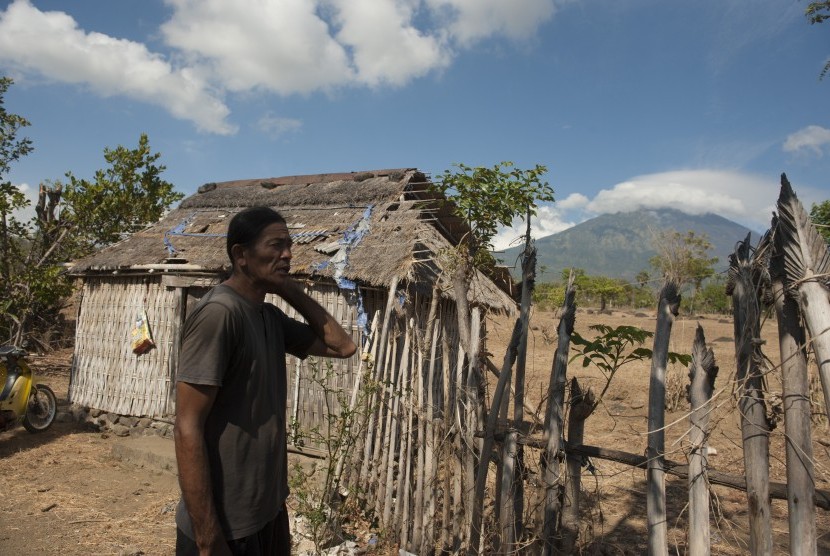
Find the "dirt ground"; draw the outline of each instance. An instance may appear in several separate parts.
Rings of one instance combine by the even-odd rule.
[[[112,437],[74,423],[57,423],[48,432],[32,436],[21,428],[0,434],[3,502],[0,506],[0,554],[19,555],[51,554],[72,555],[172,555],[174,543],[174,508],[179,495],[175,476],[170,473],[136,466],[112,457]],[[583,471],[585,507],[581,544],[596,554],[644,554],[646,545],[645,472],[604,460],[592,460],[595,472]],[[710,457],[710,466],[720,471],[740,475],[743,467],[738,416],[732,391],[734,356],[731,318],[678,319],[673,326],[671,350],[686,353],[690,351],[697,321],[703,326],[708,343],[712,346],[721,372],[716,382],[717,411],[710,445],[718,452]],[[639,363],[623,368],[614,380],[603,404],[586,423],[585,444],[637,453],[645,453],[649,364]],[[725,487],[713,486],[712,554],[747,554],[747,507],[745,494]],[[554,312],[538,312],[533,316],[527,370],[527,402],[536,407],[547,389],[558,321]],[[685,481],[668,476],[669,541],[672,553],[685,554],[686,504]],[[635,325],[654,331],[654,312],[595,314],[581,310],[577,316],[577,330],[587,337],[590,324]],[[33,360],[41,371],[42,381],[52,386],[65,405],[68,388],[67,353]],[[687,422],[682,408],[666,414],[668,459],[683,463]],[[495,362],[500,363],[512,325],[506,318],[489,321],[489,348]],[[783,423],[779,423],[771,438],[771,480],[785,482]],[[777,553],[787,553],[787,502],[773,501],[773,535]],[[814,442],[817,488],[830,489],[830,454],[824,444]],[[573,363],[568,371],[584,385],[600,390],[603,383],[600,373]],[[819,553],[830,553],[830,512],[818,510]],[[763,325],[764,350],[773,365],[778,361],[774,321]],[[779,374],[773,369],[768,376],[769,392],[781,393]],[[525,458],[532,472],[539,455],[528,449]],[[813,438],[828,439],[828,428],[815,427]],[[676,379],[686,381],[686,369],[669,369]]]

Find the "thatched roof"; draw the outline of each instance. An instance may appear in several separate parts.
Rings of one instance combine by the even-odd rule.
[[[291,274],[351,280],[364,285],[387,287],[393,276],[398,276],[414,287],[430,288],[437,278],[448,296],[453,297],[441,271],[441,254],[468,230],[462,221],[453,215],[428,188],[428,178],[415,168],[247,180],[206,184],[158,223],[77,262],[72,269],[72,274],[85,275],[144,271],[153,266],[169,272],[226,272],[230,268],[225,244],[226,225],[235,213],[246,207],[262,205],[273,207],[285,217],[294,241]],[[510,313],[516,305],[507,293],[510,287],[509,276],[505,274],[488,277],[478,274],[474,280],[471,301]]]

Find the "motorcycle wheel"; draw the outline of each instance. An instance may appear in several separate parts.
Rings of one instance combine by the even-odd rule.
[[[23,423],[25,429],[31,433],[43,432],[49,428],[55,420],[57,409],[57,400],[55,395],[51,388],[45,385],[36,385],[30,397]]]

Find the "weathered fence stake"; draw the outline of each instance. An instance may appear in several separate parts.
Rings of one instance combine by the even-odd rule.
[[[468,554],[476,554],[481,534],[481,519],[485,494],[487,471],[494,442],[495,431],[503,398],[512,373],[512,367],[516,358],[521,330],[521,320],[517,319],[504,357],[504,361],[499,379],[494,391],[492,404],[487,416],[478,473],[476,478],[475,503],[473,507],[473,516],[469,538],[470,542],[468,549]]]
[[[805,334],[800,322],[798,304],[784,285],[784,261],[780,235],[776,234],[777,218],[772,225],[775,246],[770,263],[770,272],[778,326],[783,392],[786,457],[790,554],[800,556],[813,555],[817,552],[816,520],[814,504],[815,484],[811,435],[811,405],[809,389],[809,378],[805,347]]]
[[[734,318],[734,335],[736,354],[736,380],[739,394],[738,407],[740,412],[749,515],[750,535],[749,550],[752,555],[772,555],[771,512],[769,493],[769,428],[763,396],[763,378],[759,367],[761,358],[758,338],[760,334],[760,305],[758,287],[754,276],[757,272],[758,260],[750,257],[750,235],[737,246],[734,254],[730,256],[730,273]]]
[[[776,240],[784,257],[785,280],[787,287],[797,290],[803,317],[810,334],[810,339],[815,351],[825,402],[826,414],[830,420],[830,302],[828,298],[830,290],[830,251],[825,241],[812,224],[808,215],[793,191],[785,175],[781,175],[781,190],[777,205],[779,213]]]
[[[698,324],[692,351],[692,360],[689,368],[691,381],[690,392],[691,411],[690,418],[690,448],[688,481],[689,485],[689,524],[688,528],[689,556],[708,556],[710,552],[709,495],[707,452],[708,447],[710,402],[714,387],[714,382],[718,372],[712,349],[706,347],[703,328]]]
[[[569,453],[566,457],[567,471],[562,512],[561,534],[559,540],[559,554],[573,554],[578,540],[581,482],[581,470],[583,458],[577,454]],[[590,388],[583,392],[575,376],[571,381],[570,409],[568,425],[568,441],[572,444],[582,444],[584,437],[584,424],[595,408],[596,401],[594,393]]]
[[[574,329],[576,309],[573,282],[573,273],[571,273],[567,285],[558,329],[557,348],[555,352],[548,390],[548,397],[545,421],[545,442],[543,484],[545,489],[542,528],[543,555],[547,556],[554,553],[556,532],[561,504],[560,491],[562,441],[564,414],[563,410],[570,341]]]
[[[649,393],[648,434],[647,507],[649,555],[655,556],[668,554],[667,526],[666,519],[665,475],[664,464],[665,380],[669,341],[674,318],[678,313],[680,298],[677,284],[671,280],[667,280],[661,291],[658,308],[656,332],[654,338]]]

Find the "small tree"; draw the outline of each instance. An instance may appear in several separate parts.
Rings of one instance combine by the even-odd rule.
[[[542,178],[547,171],[545,166],[539,165],[527,170],[515,168],[513,162],[505,161],[491,167],[471,167],[461,163],[454,164],[458,171],[446,170],[433,184],[433,189],[452,202],[453,211],[470,225],[470,232],[461,238],[459,248],[453,255],[453,286],[459,306],[458,314],[462,345],[469,354],[470,332],[467,295],[475,268],[493,266],[492,241],[500,226],[510,226],[515,218],[526,214],[532,216],[536,214],[537,202],[554,202],[553,189]]]
[[[658,254],[650,259],[650,263],[665,278],[675,281],[679,288],[689,284],[693,284],[695,289],[699,289],[703,281],[714,275],[714,266],[718,261],[718,257],[708,257],[709,252],[713,247],[705,234],[699,236],[692,231],[682,234],[674,230],[663,230],[657,234],[653,241],[653,246]]]
[[[810,2],[805,10],[805,14],[811,24],[821,23],[830,18],[830,1],[826,0]],[[830,61],[827,61],[820,73],[820,79],[823,79],[830,69]]]
[[[813,202],[810,212],[810,218],[818,231],[829,244],[830,242],[830,199],[817,204]]]
[[[30,124],[24,117],[6,112],[2,101],[13,80],[3,77],[0,81],[0,342],[21,344],[28,332],[48,330],[60,321],[59,314],[63,301],[71,292],[71,284],[61,265],[74,258],[88,254],[98,247],[114,242],[158,219],[171,204],[182,198],[181,194],[173,192],[173,185],[159,178],[165,167],[156,163],[161,154],[151,152],[147,136],[142,134],[137,149],[105,149],[105,158],[110,167],[96,172],[94,181],[78,179],[68,172],[69,184],[45,182],[40,186],[35,218],[28,222],[20,221],[16,215],[31,204],[20,188],[3,179],[13,163],[34,150],[28,138],[17,139],[18,132]]]
[[[62,217],[63,224],[75,236],[73,256],[83,256],[102,246],[116,242],[158,220],[172,204],[182,199],[184,195],[174,191],[174,186],[160,177],[167,167],[156,163],[162,154],[152,152],[147,135],[142,132],[136,149],[129,149],[120,145],[114,149],[104,148],[104,157],[109,167],[97,171],[92,180],[76,178],[71,172],[66,174],[69,181],[64,187],[63,197],[65,208]]]

